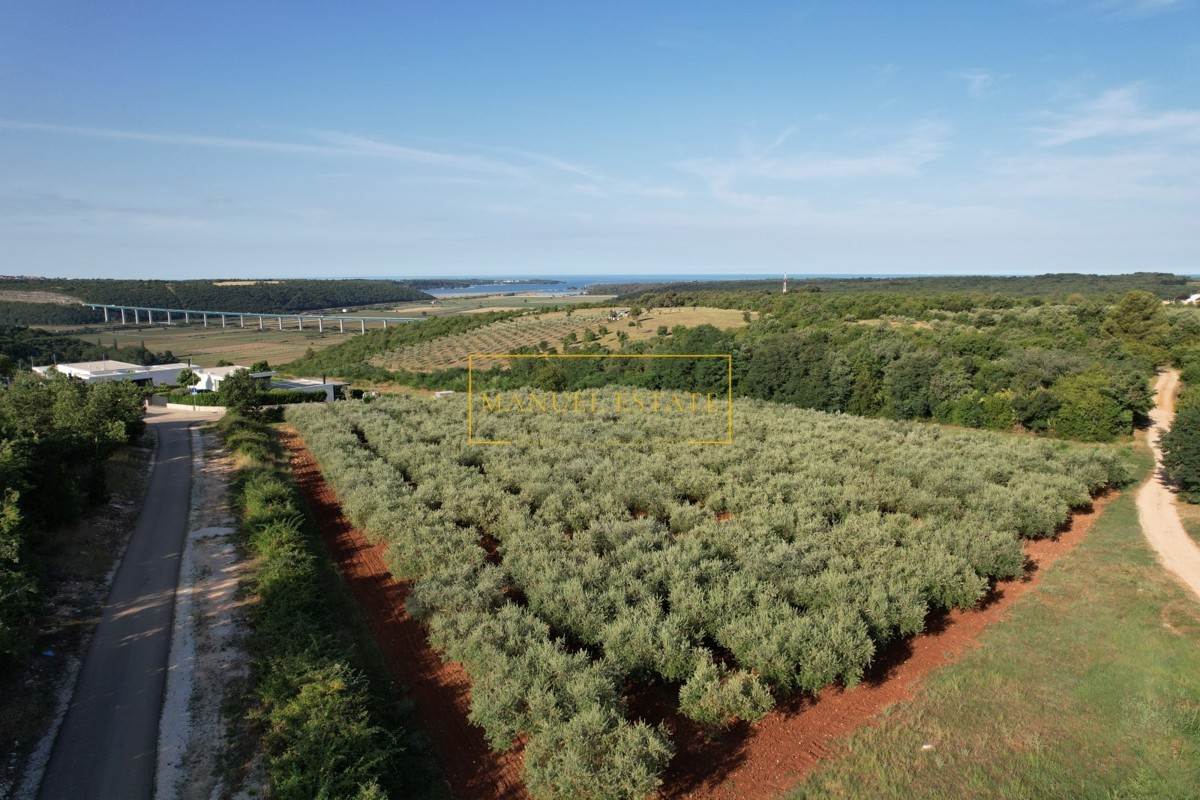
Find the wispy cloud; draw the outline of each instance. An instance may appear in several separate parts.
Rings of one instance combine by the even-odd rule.
[[[627,195],[667,199],[684,197],[686,193],[676,187],[610,175],[601,170],[549,154],[516,148],[502,148],[495,147],[486,149],[519,160],[524,160],[536,165],[570,177],[569,188],[576,193],[590,196]]]
[[[1189,0],[1102,0],[1092,6],[1093,10],[1099,13],[1115,17],[1139,18],[1182,7],[1187,4]]]
[[[987,70],[979,68],[961,71],[957,76],[966,82],[968,94],[975,99],[985,96],[1000,83],[1007,79],[1008,75],[997,75]]]
[[[515,165],[475,155],[452,154],[404,146],[339,132],[320,132],[313,134],[317,142],[297,142],[265,139],[124,130],[12,120],[0,120],[0,128],[25,131],[177,146],[242,150],[289,154],[387,159],[415,165],[459,171],[511,177],[524,177],[524,171]]]
[[[1065,114],[1045,114],[1053,123],[1035,129],[1043,146],[1053,147],[1103,137],[1130,137],[1156,135],[1196,142],[1200,140],[1200,109],[1176,109],[1160,111],[1146,109],[1139,86],[1127,86],[1106,91],[1096,98],[1079,104]]]
[[[842,180],[876,177],[911,177],[919,175],[924,166],[940,158],[949,148],[949,128],[944,122],[928,121],[919,124],[895,141],[873,152],[848,155],[827,152],[805,151],[786,154],[786,146],[795,135],[795,128],[788,128],[763,148],[745,148],[741,155],[729,159],[709,158],[684,160],[674,165],[680,170],[709,180],[714,190],[720,190],[748,178],[787,181]]]
[[[1159,148],[1102,155],[1066,155],[1053,151],[1001,159],[990,166],[991,179],[986,186],[986,194],[1016,197],[1070,199],[1084,201],[1195,201],[1200,198],[1200,156],[1177,154]]]

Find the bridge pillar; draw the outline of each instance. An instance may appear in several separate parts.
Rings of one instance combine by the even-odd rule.
[[[190,311],[185,311],[185,325],[190,325]]]
[[[170,310],[166,310],[166,325],[169,326],[172,324],[171,318],[171,314]]]
[[[126,324],[126,310],[123,306],[120,310],[121,310],[121,324],[124,325]]]
[[[226,327],[226,316],[225,314],[221,314],[221,327],[224,328]]]
[[[103,308],[104,314],[104,319],[106,323],[109,321],[109,311],[107,307]]]
[[[339,317],[339,322],[340,332],[344,334],[344,319],[340,318]]]
[[[135,307],[132,309],[133,313],[133,322],[136,327],[139,323],[139,317],[138,308]]]
[[[284,331],[282,316],[278,316],[278,326],[280,331]]]
[[[297,316],[298,324],[298,329],[299,331],[303,331],[303,319],[301,316]]]
[[[361,333],[365,334],[365,319],[360,319],[361,331]]]
[[[323,317],[319,317],[317,318],[318,324],[318,328],[319,332],[323,333]]]
[[[385,319],[381,322],[383,322],[383,329],[387,330],[387,326],[388,322],[387,319]]]
[[[259,318],[259,324],[260,330],[261,332],[264,328],[264,320],[263,316],[259,315],[258,320]]]

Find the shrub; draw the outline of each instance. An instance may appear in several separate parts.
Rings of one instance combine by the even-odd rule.
[[[1177,412],[1171,427],[1160,439],[1160,445],[1163,452],[1163,466],[1170,477],[1178,485],[1181,495],[1190,503],[1200,502],[1200,406],[1191,406]]]

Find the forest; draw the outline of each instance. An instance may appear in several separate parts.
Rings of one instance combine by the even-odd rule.
[[[109,359],[146,366],[155,364],[174,363],[177,359],[170,351],[154,352],[141,345],[118,347],[115,342],[110,348],[66,334],[19,326],[0,324],[0,378],[11,376],[18,367],[29,368],[33,365],[44,365],[59,362],[91,361]]]
[[[1143,272],[1119,275],[1057,273],[1035,276],[936,276],[881,278],[793,278],[789,280],[789,292],[936,294],[959,293],[998,294],[1016,297],[1038,297],[1064,300],[1073,294],[1114,298],[1129,291],[1148,291],[1166,300],[1183,300],[1197,291],[1191,278],[1172,274]],[[618,300],[623,302],[636,299],[646,294],[705,292],[781,292],[782,274],[779,279],[764,280],[651,283],[615,283],[587,286],[587,293],[597,295],[618,295]]]
[[[0,662],[21,650],[23,625],[35,609],[40,577],[36,566],[39,535],[50,527],[74,519],[90,504],[104,498],[102,462],[114,451],[141,434],[144,429],[142,415],[144,399],[140,389],[127,381],[87,385],[59,374],[47,381],[26,371],[0,386]]]
[[[0,301],[0,317],[5,323],[15,325],[84,325],[103,323],[103,312],[74,304]]]
[[[1079,295],[1063,302],[995,295],[829,294],[762,295],[746,292],[667,293],[642,298],[623,325],[638,325],[642,308],[699,305],[756,310],[760,317],[742,328],[724,332],[709,326],[660,328],[657,336],[607,349],[585,335],[513,350],[521,354],[660,354],[717,353],[734,355],[734,394],[814,409],[883,418],[924,420],[1005,431],[1020,430],[1086,441],[1112,441],[1129,436],[1151,406],[1149,382],[1158,364],[1200,361],[1200,311],[1191,306],[1165,305],[1151,292],[1133,291],[1111,301]],[[519,359],[509,366],[474,373],[477,388],[510,389],[526,385],[561,391],[620,383],[650,388],[693,388],[696,376],[676,374],[682,365],[659,359]],[[318,370],[354,380],[393,381],[423,388],[466,390],[466,369],[456,368],[419,373],[372,366],[366,360],[420,341],[434,342],[480,326],[480,320],[431,321],[399,331],[375,331],[284,368],[294,372]]]
[[[149,307],[263,313],[292,313],[329,308],[432,299],[420,288],[444,285],[453,281],[408,281],[361,279],[326,280],[300,279],[257,281],[186,280],[182,281],[97,279],[0,278],[0,291],[34,291],[59,293],[92,303],[133,305]],[[56,324],[53,319],[35,320],[21,320],[39,324]],[[45,310],[48,315],[62,313]]]
[[[949,609],[974,607],[996,581],[1022,574],[1022,539],[1050,536],[1097,491],[1130,479],[1119,453],[1034,439],[802,410],[743,398],[735,403],[735,442],[727,447],[660,443],[687,438],[685,419],[661,415],[579,418],[553,413],[490,418],[488,435],[559,444],[468,445],[465,402],[391,396],[374,401],[290,408],[287,416],[315,455],[351,521],[376,543],[386,543],[389,568],[397,578],[414,580],[407,611],[428,626],[431,644],[466,668],[472,680],[470,717],[500,751],[525,740],[524,778],[533,797],[643,797],[653,792],[673,750],[665,728],[629,714],[628,687],[658,683],[676,694],[679,712],[716,730],[740,720],[760,720],[781,697],[859,681],[879,647],[922,631],[931,617]],[[588,444],[568,444],[584,425]]]

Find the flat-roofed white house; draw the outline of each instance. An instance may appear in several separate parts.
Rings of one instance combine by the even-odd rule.
[[[316,392],[324,392],[326,396],[326,402],[332,402],[340,389],[348,384],[341,382],[336,382],[304,378],[296,378],[294,379],[281,379],[272,381],[271,388],[297,391]]]
[[[160,385],[177,383],[179,374],[188,366],[184,363],[143,366],[107,359],[98,361],[67,363],[33,367],[35,372],[46,375],[55,370],[89,384],[110,381],[129,380],[135,383]]]
[[[325,392],[327,402],[333,401],[339,389],[347,384],[340,382],[333,382],[306,378],[276,379],[276,371],[250,372],[250,377],[259,381],[264,389],[279,389],[312,392]],[[196,386],[199,391],[217,391],[222,381],[237,371],[249,369],[235,364],[230,366],[209,368],[193,367],[193,370],[200,379]]]
[[[215,367],[208,368],[193,366],[193,372],[201,379],[195,386],[198,391],[217,391],[220,385],[227,377],[240,370],[249,370],[248,366],[230,365],[229,366]],[[249,377],[259,380],[265,389],[271,388],[271,379],[276,375],[276,371],[264,371],[262,372],[251,372]]]

